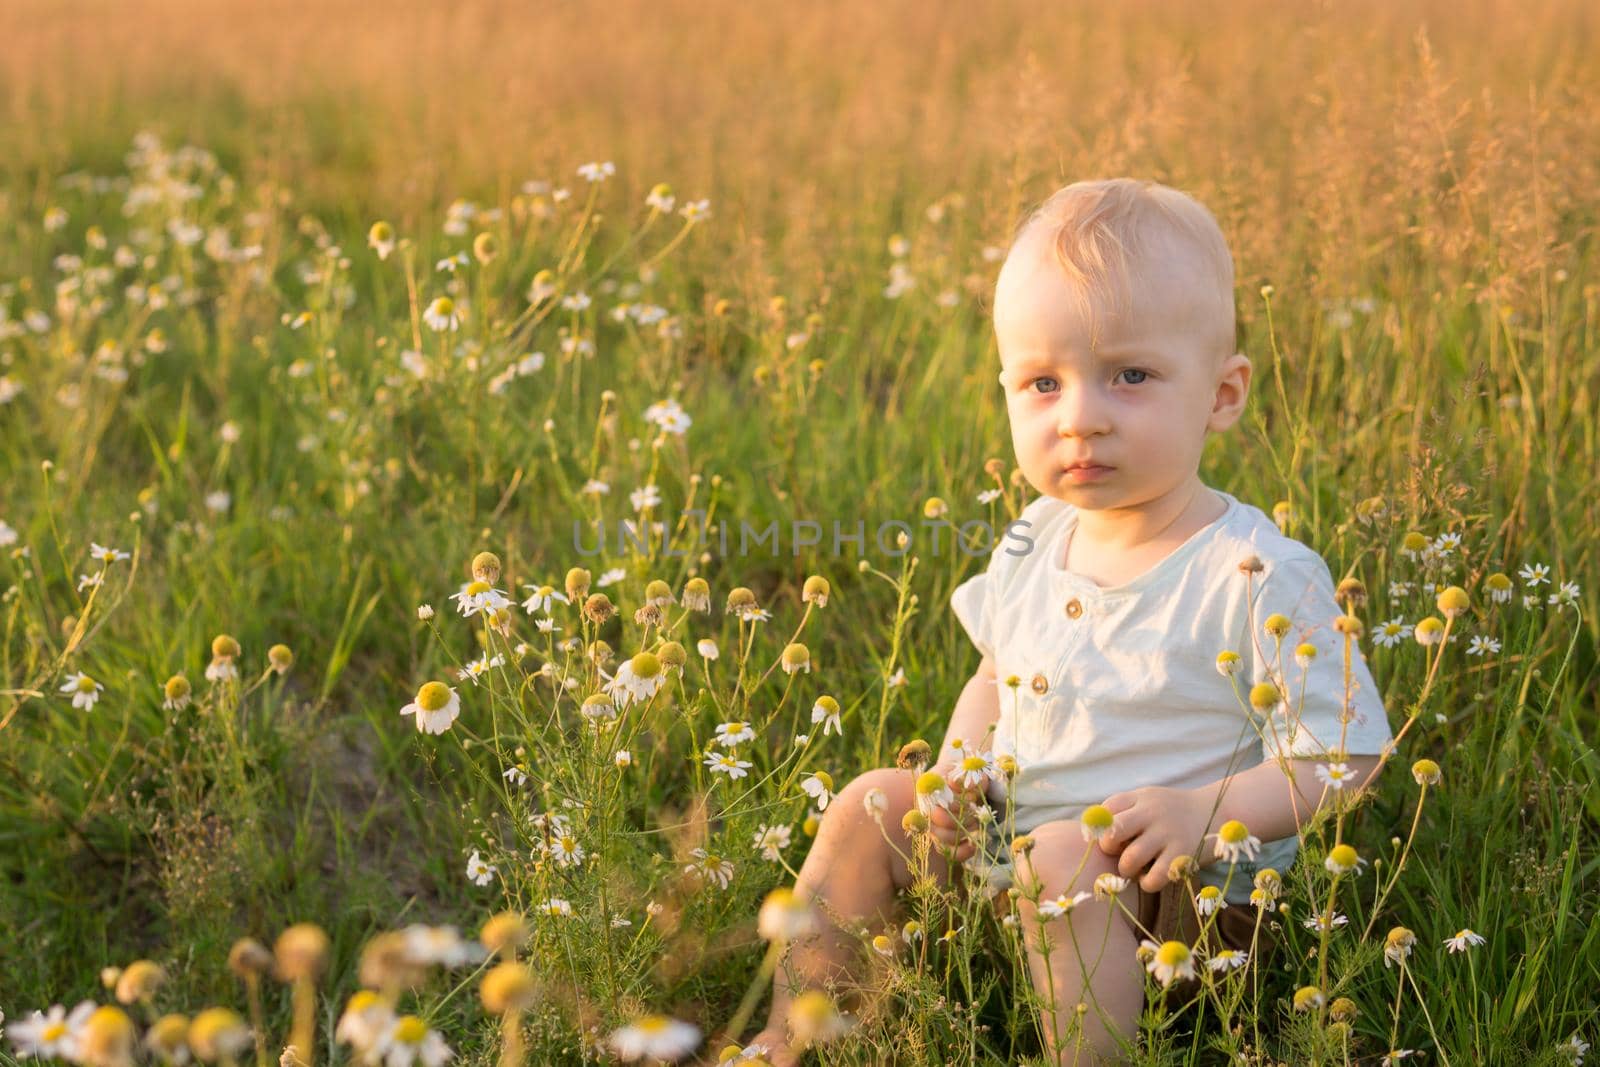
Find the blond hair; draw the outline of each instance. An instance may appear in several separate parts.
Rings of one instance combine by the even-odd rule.
[[[1186,268],[1200,273],[1207,283],[1203,318],[1211,327],[1210,344],[1218,347],[1218,359],[1232,352],[1235,339],[1234,266],[1224,237],[1212,213],[1190,195],[1150,180],[1119,178],[1076,182],[1059,189],[1018,224],[1012,247],[1037,226],[1047,227],[1045,234],[1081,308],[1091,316],[1092,335],[1098,337],[1098,310],[1107,308],[1114,317],[1134,310],[1134,282],[1147,280],[1154,257],[1175,249],[1187,260]]]

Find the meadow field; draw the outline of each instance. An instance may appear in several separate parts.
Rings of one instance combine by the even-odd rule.
[[[1306,827],[1299,860],[1255,907],[1275,946],[1237,968],[1199,965],[1202,993],[1178,999],[1152,969],[1134,1062],[1149,1064],[1578,1064],[1600,1028],[1597,539],[1600,522],[1600,74],[1595,9],[1587,3],[1030,3],[586,4],[13,0],[0,16],[0,1063],[472,1064],[753,1061],[793,881],[832,796],[918,739],[936,746],[979,656],[949,608],[950,591],[988,562],[974,530],[1002,528],[1033,496],[1013,460],[989,311],[998,266],[1020,216],[1064,182],[1129,174],[1179,186],[1213,209],[1235,255],[1240,346],[1256,367],[1248,415],[1207,447],[1201,474],[1321,553],[1342,587],[1398,742],[1375,784]],[[868,992],[822,991],[800,1018],[809,1064],[1043,1064],[1042,1033],[1010,906],[924,885],[867,955]]]

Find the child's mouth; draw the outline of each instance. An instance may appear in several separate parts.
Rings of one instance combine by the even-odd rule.
[[[1080,466],[1066,469],[1064,475],[1068,480],[1077,483],[1082,483],[1096,481],[1110,474],[1114,468],[1103,466]]]

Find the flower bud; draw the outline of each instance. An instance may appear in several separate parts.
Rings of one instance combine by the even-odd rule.
[[[819,608],[827,605],[830,594],[830,584],[827,579],[819,575],[812,575],[806,579],[803,587],[802,596],[803,602],[814,604]]]
[[[583,605],[583,614],[593,622],[601,625],[615,613],[615,608],[607,595],[603,593],[594,593],[587,597]]]
[[[294,660],[293,652],[287,645],[280,643],[270,647],[268,651],[268,659],[271,669],[279,675],[286,674],[292,667]]]
[[[591,577],[590,573],[586,568],[574,567],[567,572],[564,582],[565,591],[570,600],[574,602],[580,600],[586,596],[590,587]]]

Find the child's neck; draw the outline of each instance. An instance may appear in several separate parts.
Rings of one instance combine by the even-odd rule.
[[[1221,516],[1226,509],[1226,502],[1197,478],[1152,501],[1130,508],[1078,509],[1075,532],[1068,537],[1062,562],[1066,569],[1089,576],[1103,584],[1119,585],[1114,572],[1129,566],[1147,569],[1198,531]],[[1101,573],[1110,576],[1110,582],[1100,578]]]

